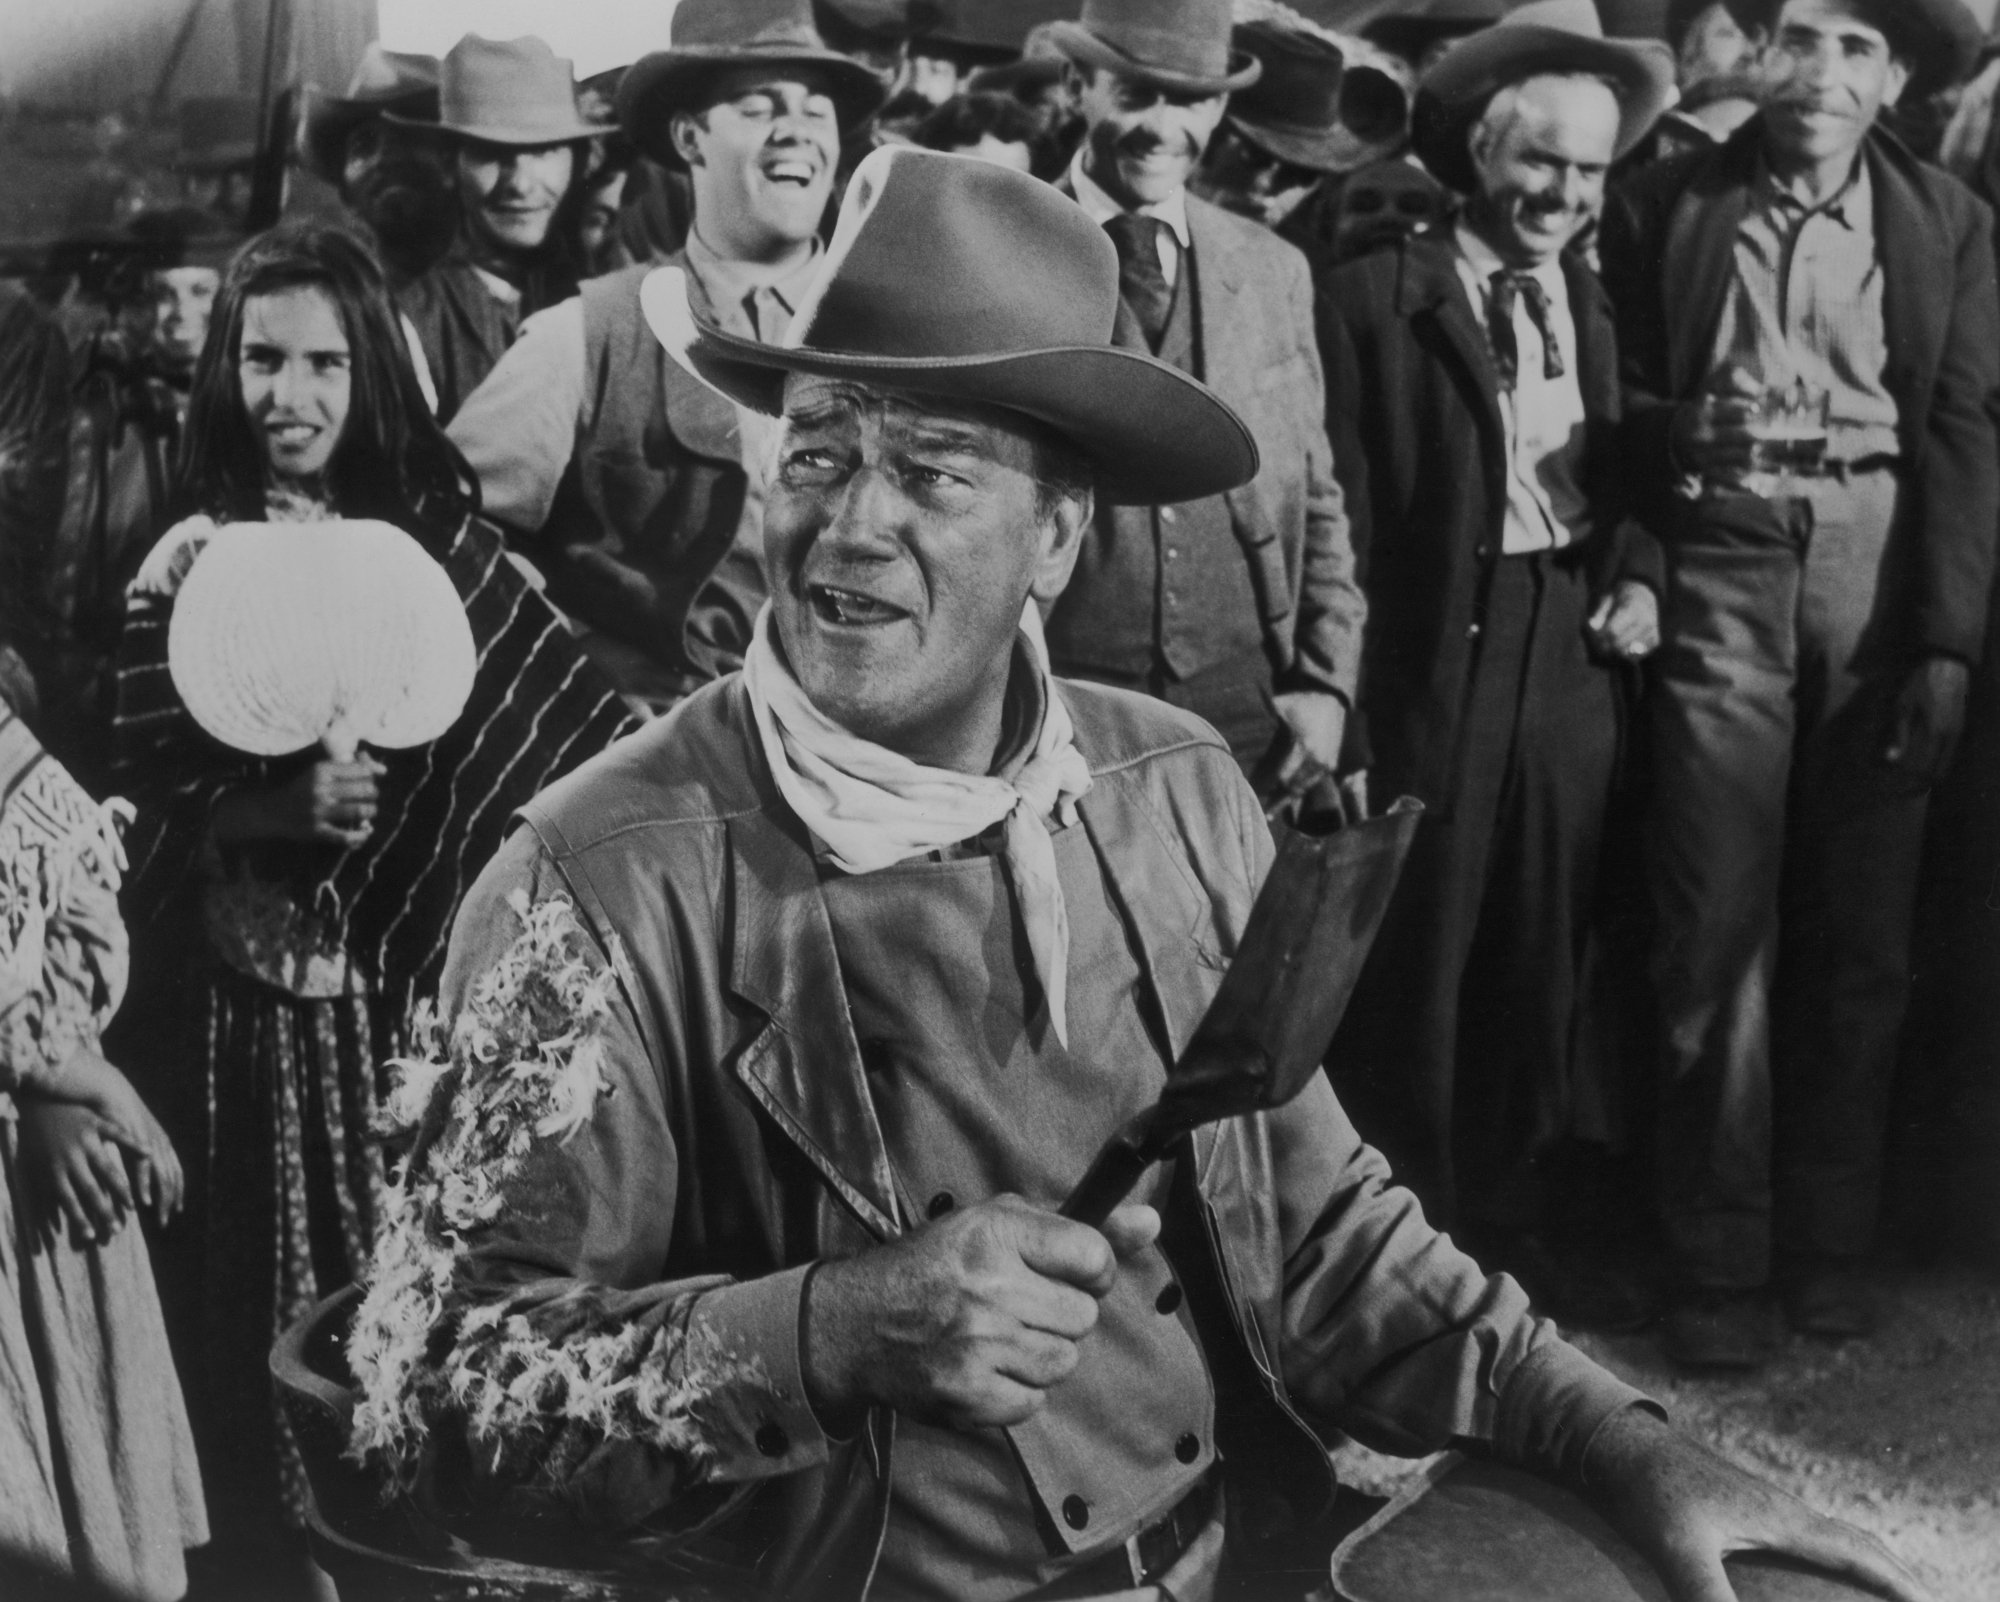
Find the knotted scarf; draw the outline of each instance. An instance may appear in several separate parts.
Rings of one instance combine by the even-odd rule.
[[[1044,714],[1028,760],[1012,779],[925,766],[846,731],[815,707],[777,649],[771,608],[761,612],[745,662],[744,681],[763,748],[782,796],[843,871],[860,875],[971,839],[1004,820],[1001,858],[1015,896],[1057,1038],[1067,1048],[1066,997],[1069,926],[1046,818],[1056,814],[1066,826],[1075,822],[1075,804],[1092,783],[1087,763],[1074,745],[1074,728],[1029,625],[1030,648],[1024,656],[1041,679]]]

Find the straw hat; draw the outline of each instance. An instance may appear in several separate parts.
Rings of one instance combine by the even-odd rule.
[[[814,25],[809,0],[682,0],[673,13],[669,48],[643,57],[628,70],[617,95],[618,122],[642,152],[668,167],[681,164],[668,132],[673,112],[700,107],[707,84],[720,72],[742,67],[811,69],[827,77],[843,132],[851,131],[880,108],[887,94],[885,82],[861,63],[828,49]]]
[[[1616,86],[1622,115],[1614,156],[1621,157],[1633,150],[1677,98],[1675,57],[1662,41],[1606,39],[1593,0],[1526,0],[1491,26],[1454,45],[1420,80],[1413,116],[1412,143],[1417,155],[1440,181],[1465,194],[1478,185],[1467,142],[1477,119],[1499,89],[1540,74],[1575,72],[1602,76]]]
[[[412,122],[435,123],[439,97],[439,61],[433,56],[384,50],[378,43],[369,44],[344,94],[336,96],[313,87],[306,88],[298,149],[302,167],[336,186],[343,176],[346,140],[354,128],[374,117],[391,111]]]
[[[439,107],[435,127],[441,132],[480,143],[521,148],[544,146],[592,138],[604,131],[579,116],[570,62],[555,55],[544,41],[531,36],[499,42],[468,33],[441,61]],[[434,126],[422,118],[388,111],[384,120],[404,126]]]
[[[731,400],[767,416],[781,413],[786,374],[813,372],[945,400],[1001,407],[1034,418],[1063,436],[1093,464],[1099,497],[1110,503],[1151,504],[1195,499],[1239,486],[1255,475],[1258,448],[1237,414],[1207,388],[1171,364],[1112,343],[1119,297],[1117,256],[1109,238],[1074,201],[1028,175],[973,158],[887,145],[863,160],[848,186],[832,241],[781,345],[765,345],[694,321],[679,268],[657,268],[642,285],[641,302],[650,326],[668,350]]]
[[[462,602],[449,576],[408,534],[386,523],[357,520],[296,524],[238,523],[214,530],[181,585],[169,629],[169,667],[176,689],[198,725],[225,745],[258,756],[279,756],[319,745],[338,760],[350,760],[361,743],[392,750],[424,743],[448,731],[470,696],[477,656]]]
[[[1232,47],[1232,0],[1085,0],[1079,20],[1052,23],[1049,36],[1070,60],[1082,66],[1105,69],[1173,91],[1201,95],[1229,93],[1255,83],[1261,69],[1256,59]]]

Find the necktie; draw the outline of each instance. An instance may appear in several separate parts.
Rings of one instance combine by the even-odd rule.
[[[1489,314],[1489,339],[1502,389],[1511,391],[1517,387],[1519,374],[1519,352],[1515,326],[1516,302],[1525,301],[1531,320],[1541,334],[1544,348],[1544,376],[1551,380],[1563,377],[1566,369],[1560,345],[1554,330],[1549,297],[1540,280],[1533,275],[1504,268],[1492,274]]]
[[[1171,309],[1172,293],[1161,268],[1159,236],[1165,225],[1156,218],[1122,213],[1107,220],[1105,227],[1114,244],[1120,263],[1120,293],[1136,315],[1153,349],[1157,352]]]

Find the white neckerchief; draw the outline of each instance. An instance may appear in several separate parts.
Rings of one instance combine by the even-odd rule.
[[[1052,682],[1044,655],[1031,634],[1028,658],[1042,680],[1044,715],[1029,758],[1013,780],[925,766],[846,731],[815,707],[777,650],[771,608],[767,604],[759,617],[743,675],[762,746],[782,796],[843,871],[859,875],[968,840],[1004,820],[1001,858],[1014,890],[1057,1038],[1067,1048],[1066,992],[1069,926],[1050,835],[1043,820],[1054,814],[1067,826],[1076,820],[1075,803],[1092,785],[1088,765],[1075,747],[1072,721]]]

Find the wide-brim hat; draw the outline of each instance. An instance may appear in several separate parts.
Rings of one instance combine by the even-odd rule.
[[[617,96],[618,122],[643,153],[669,167],[681,164],[670,140],[669,123],[672,112],[699,106],[705,85],[720,72],[744,67],[812,69],[826,76],[843,133],[853,130],[882,107],[888,88],[880,76],[859,62],[828,48],[815,27],[807,0],[682,0],[673,13],[669,48],[640,58],[627,72]]]
[[[847,188],[832,241],[781,345],[731,335],[694,316],[680,269],[659,268],[642,284],[641,301],[650,327],[668,350],[719,392],[752,411],[779,416],[788,373],[820,374],[956,403],[997,407],[1032,418],[1068,441],[1091,465],[1099,499],[1112,504],[1172,503],[1224,492],[1253,478],[1259,461],[1255,440],[1233,409],[1192,376],[1162,360],[1112,343],[1119,302],[1118,256],[1108,236],[1075,202],[1031,176],[970,157],[886,145],[861,162]]]
[[[304,93],[298,148],[300,163],[308,171],[337,186],[341,182],[345,160],[345,142],[354,128],[371,119],[392,112],[407,122],[435,123],[438,114],[439,62],[434,56],[386,50],[371,42],[344,94],[338,96],[309,85]]]
[[[1412,144],[1416,154],[1439,180],[1462,193],[1470,193],[1478,182],[1467,143],[1470,132],[1494,94],[1508,85],[1542,74],[1581,73],[1602,76],[1616,87],[1622,117],[1613,155],[1620,158],[1635,148],[1678,97],[1676,64],[1672,52],[1660,40],[1607,40],[1593,0],[1528,0],[1487,28],[1456,43],[1420,80],[1413,114]]]
[[[1230,0],[1086,0],[1077,21],[1060,20],[1049,25],[1048,39],[1071,61],[1082,66],[1104,69],[1174,92],[1202,95],[1233,93],[1255,83],[1263,68],[1248,52],[1232,48],[1232,14]]]
[[[483,144],[527,148],[580,141],[598,136],[605,130],[578,113],[570,61],[556,56],[546,43],[533,35],[499,42],[468,33],[441,62],[438,111],[435,121],[393,112],[384,112],[385,120],[403,126],[435,127],[440,133]]]
[[[1861,0],[1861,10],[1891,41],[1893,48],[1911,62],[1912,78],[1904,102],[1933,94],[1962,82],[1976,70],[1986,39],[1985,31],[1963,0]],[[1782,0],[1732,0],[1732,11],[1751,26],[1770,28],[1781,8]]]
[[[979,67],[970,74],[965,85],[967,92],[1000,92],[1023,98],[1040,93],[1060,81],[1068,58],[1052,37],[1055,22],[1044,22],[1029,30],[1024,39],[1018,59],[995,65]]]
[[[1470,35],[1495,24],[1508,8],[1508,0],[1430,0],[1430,4],[1419,4],[1378,16],[1362,26],[1362,37],[1388,51],[1414,61],[1433,44]]]

